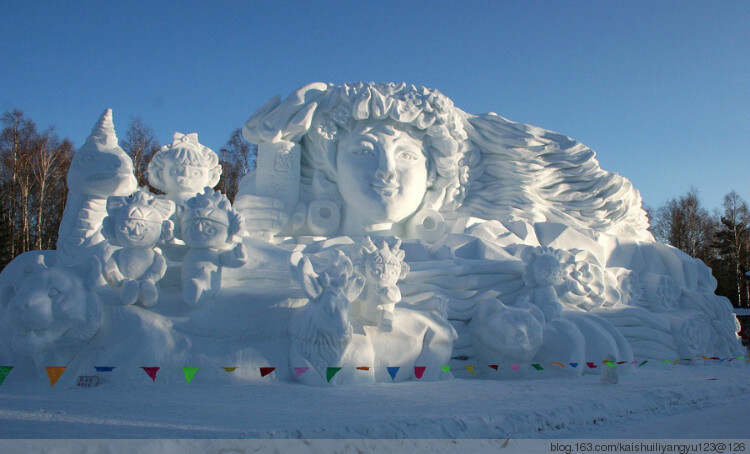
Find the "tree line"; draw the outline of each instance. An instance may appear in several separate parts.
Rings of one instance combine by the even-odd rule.
[[[40,131],[34,121],[24,115],[22,111],[14,109],[1,114],[0,121],[2,128],[0,132],[0,270],[17,255],[31,250],[54,249],[68,191],[66,176],[76,150],[70,139],[60,139],[52,127]],[[223,170],[217,189],[222,190],[232,202],[236,195],[241,177],[254,166],[256,149],[242,140],[240,129],[235,129],[218,153]],[[153,193],[161,192],[148,185],[146,173],[148,163],[161,146],[152,129],[138,117],[130,122],[124,135],[120,135],[120,145],[133,161],[135,174],[140,186],[148,186]]]
[[[709,266],[718,282],[717,293],[730,299],[735,307],[750,307],[750,280],[745,277],[750,268],[750,211],[746,202],[733,190],[724,196],[721,209],[716,209],[711,212],[702,206],[697,190],[692,188],[685,194],[669,200],[657,209],[647,209],[650,220],[651,230],[657,240],[667,243],[701,260]]]
[[[22,252],[37,249],[54,249],[67,194],[66,175],[75,151],[72,141],[59,138],[52,127],[40,131],[34,122],[17,109],[4,113],[0,119],[3,128],[0,134],[0,269]],[[750,281],[743,276],[750,270],[750,212],[747,204],[734,190],[725,196],[721,210],[708,211],[701,204],[697,190],[691,189],[686,194],[668,201],[657,209],[646,208],[651,222],[651,230],[656,239],[680,249],[710,266],[718,283],[717,293],[729,298],[735,306],[750,307]],[[243,140],[239,129],[235,129],[218,153],[223,170],[218,187],[233,202],[241,177],[254,167],[257,149]],[[148,163],[161,146],[153,130],[140,119],[135,117],[129,124],[125,134],[121,136],[120,145],[132,159],[137,180],[142,187],[148,185],[146,171]],[[149,186],[153,193],[160,192]]]

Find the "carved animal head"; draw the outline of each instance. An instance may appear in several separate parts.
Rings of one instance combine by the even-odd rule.
[[[102,315],[98,300],[94,292],[86,288],[79,269],[59,266],[47,266],[43,256],[38,256],[36,263],[26,265],[21,278],[13,287],[4,290],[4,296],[9,297],[6,310],[6,314],[13,353],[35,359],[41,358],[46,352],[76,352],[95,335],[101,325]]]
[[[405,252],[400,249],[401,239],[397,240],[391,248],[385,240],[380,241],[380,247],[376,246],[369,236],[365,238],[365,243],[359,251],[363,258],[366,274],[369,280],[379,286],[392,286],[405,277],[409,270],[408,264],[404,262]]]
[[[341,251],[337,251],[336,255],[329,267],[319,275],[315,272],[309,259],[296,252],[292,257],[292,262],[295,266],[295,270],[309,299],[307,310],[310,317],[310,323],[315,326],[317,330],[324,331],[333,336],[338,337],[346,336],[352,328],[349,322],[349,305],[362,291],[365,281],[364,277],[355,271],[350,259]]]
[[[67,183],[71,191],[99,197],[128,195],[137,189],[137,182],[134,175],[133,163],[131,159],[118,144],[118,140],[114,128],[111,109],[107,109],[94,127],[91,134],[83,145],[74,155],[67,177]]]

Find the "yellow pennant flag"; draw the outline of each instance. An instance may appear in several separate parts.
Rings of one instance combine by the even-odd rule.
[[[222,369],[226,372],[232,372],[236,370],[238,368],[236,367],[222,367]]]
[[[58,367],[45,367],[49,378],[51,388],[55,385],[55,384],[63,374],[66,368],[67,367],[62,366]]]
[[[474,372],[475,366],[465,366],[468,371],[473,375],[476,376],[476,373]]]

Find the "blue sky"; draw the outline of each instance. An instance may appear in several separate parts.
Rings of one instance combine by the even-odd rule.
[[[648,205],[655,206],[696,186],[708,208],[720,206],[723,195],[733,189],[750,201],[750,1],[547,1],[501,1],[179,2],[25,2],[3,1],[3,36],[0,40],[0,111],[18,107],[41,126],[55,125],[58,134],[80,145],[105,107],[114,108],[116,127],[123,133],[130,119],[139,115],[165,143],[174,131],[199,132],[200,141],[216,150],[265,100],[278,93],[284,95],[311,81],[406,81],[440,89],[466,111],[474,113],[493,111],[513,120],[538,125],[577,138],[597,151],[601,166],[630,178]]]

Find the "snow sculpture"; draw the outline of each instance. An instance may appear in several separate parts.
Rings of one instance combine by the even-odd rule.
[[[722,326],[720,334],[699,337],[703,350],[739,351],[731,317],[717,304],[695,303],[713,299],[714,282],[695,290],[690,277],[697,275],[692,259],[671,248],[654,245],[639,194],[625,178],[601,169],[592,150],[565,136],[532,126],[514,123],[495,114],[472,115],[455,108],[451,100],[435,90],[403,84],[360,83],[341,85],[314,83],[299,89],[283,100],[276,96],[251,117],[243,127],[243,137],[259,146],[258,167],[242,180],[236,203],[251,234],[277,242],[309,235],[332,237],[340,233],[351,236],[390,235],[408,240],[405,257],[413,271],[400,286],[406,298],[429,290],[448,302],[448,316],[459,334],[452,353],[456,362],[493,354],[495,362],[510,354],[536,361],[546,358],[601,361],[608,353],[623,361],[632,357],[631,343],[638,341],[620,321],[627,302],[644,302],[643,315],[664,310],[665,300],[648,295],[667,295],[673,309],[711,306],[712,326]],[[657,336],[676,345],[690,328],[664,320]],[[518,322],[525,347],[515,353],[498,332]],[[617,281],[625,272],[635,275],[630,281],[646,286],[632,292]],[[638,344],[637,353],[648,356],[658,352]],[[697,315],[675,314],[679,321]],[[694,322],[709,332],[716,329]],[[660,256],[653,263],[655,249]]]
[[[197,133],[183,134],[175,131],[172,144],[163,146],[153,157],[148,166],[148,177],[150,185],[164,192],[167,198],[175,202],[178,206],[182,206],[188,199],[199,193],[206,187],[212,188],[218,184],[222,171],[217,155],[213,150],[199,143]]]
[[[3,288],[3,295],[7,300],[6,312],[2,317],[6,325],[3,331],[9,338],[11,355],[10,360],[15,365],[22,367],[26,364],[30,364],[39,371],[43,371],[45,366],[67,364],[97,333],[102,323],[102,314],[99,300],[95,292],[91,290],[91,285],[99,270],[91,269],[89,282],[85,282],[78,269],[61,266],[55,263],[55,259],[39,255],[35,262],[26,265],[21,276],[12,284]]]
[[[100,249],[107,246],[100,231],[102,219],[106,216],[106,200],[108,196],[127,196],[137,189],[137,182],[133,173],[132,159],[119,147],[112,119],[112,109],[107,109],[102,115],[84,144],[74,155],[67,177],[68,193],[62,220],[59,229],[57,244],[57,253],[62,264],[69,266],[84,264]]]
[[[181,222],[182,237],[189,250],[183,260],[182,270],[183,300],[191,305],[201,304],[213,297],[221,287],[222,267],[238,268],[248,263],[244,245],[236,238],[242,229],[242,217],[232,208],[228,199],[218,191],[214,191],[209,187],[205,187],[204,192],[187,200]]]
[[[397,240],[391,248],[385,240],[380,241],[380,247],[376,246],[368,235],[360,252],[363,257],[364,265],[364,271],[368,284],[363,295],[357,302],[355,316],[366,324],[376,325],[381,331],[388,331],[392,330],[393,315],[395,307],[401,300],[401,294],[397,285],[398,281],[406,276],[409,270],[408,264],[403,261],[406,252],[400,250],[401,240]]]
[[[120,300],[125,305],[139,303],[147,308],[157,303],[159,293],[155,283],[163,278],[167,268],[167,264],[160,250],[154,246],[159,242],[165,242],[171,239],[173,234],[173,223],[169,219],[175,211],[174,201],[156,198],[144,188],[127,197],[119,196],[108,197],[107,210],[108,216],[103,219],[102,233],[110,244],[121,247],[106,260],[103,266],[103,275],[111,287],[120,288]]]
[[[298,252],[292,253],[291,262],[293,271],[301,282],[310,301],[294,317],[290,326],[291,343],[289,360],[291,367],[306,367],[311,369],[297,378],[304,383],[312,385],[347,383],[357,382],[361,383],[374,381],[373,371],[354,371],[356,366],[373,364],[373,349],[367,336],[355,336],[350,319],[350,305],[361,293],[366,279],[355,271],[351,261],[343,252],[339,251],[326,271],[319,274],[315,272],[309,259]],[[327,375],[328,367],[343,367],[348,366],[329,381]]]

